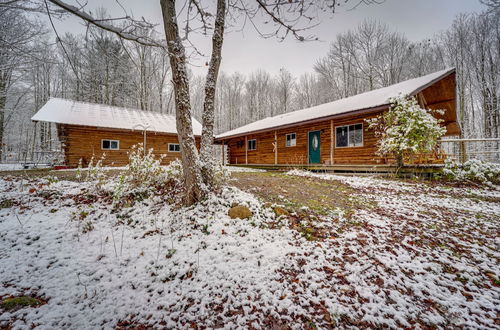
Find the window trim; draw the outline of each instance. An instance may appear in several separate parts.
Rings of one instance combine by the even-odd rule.
[[[111,151],[120,150],[120,140],[105,139],[101,139],[101,150],[109,150]],[[104,148],[103,143],[105,141],[109,141],[110,143],[110,148]],[[111,142],[117,142],[117,148],[111,148]]]
[[[247,151],[253,151],[257,150],[257,142],[256,144],[257,139],[251,139],[247,140]],[[250,143],[251,141],[255,141],[255,146],[252,150],[250,147]]]
[[[364,126],[363,122],[356,122],[358,123],[349,124],[345,125],[335,126],[335,148],[341,149],[348,148],[355,148],[364,147]],[[349,126],[353,126],[358,125],[361,124],[362,127],[361,130],[362,135],[361,136],[362,142],[361,140],[361,145],[355,146],[350,146],[349,143]],[[345,146],[337,146],[337,128],[341,128],[343,127],[347,127],[347,140],[348,138],[347,144],[349,145]]]
[[[180,143],[168,143],[168,147],[167,151],[169,152],[173,152],[178,153],[180,152]],[[179,150],[177,151],[173,150],[175,151],[171,151],[170,148],[171,145],[177,145],[179,146]]]
[[[285,139],[285,147],[296,147],[297,140],[297,136],[296,132],[292,132],[294,133],[287,133]],[[295,138],[292,140],[294,140],[294,144],[292,145],[287,145],[288,140],[288,136],[290,135],[295,135]]]

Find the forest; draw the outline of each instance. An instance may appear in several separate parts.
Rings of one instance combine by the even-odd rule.
[[[300,76],[294,76],[284,67],[277,72],[268,72],[258,68],[246,75],[238,72],[220,72],[217,84],[215,100],[215,132],[220,133],[259,119],[313,106],[386,86],[448,67],[455,67],[457,71],[458,114],[464,138],[498,138],[500,134],[500,50],[499,11],[491,9],[478,13],[459,14],[449,28],[426,40],[412,41],[383,22],[367,19],[355,29],[340,33],[331,41],[328,53],[318,56],[314,66]],[[46,22],[22,9],[0,5],[0,136],[2,143],[2,161],[13,161],[31,157],[34,151],[50,151],[59,149],[55,127],[47,123],[38,123],[36,128],[29,118],[51,97],[56,97],[169,113],[175,113],[175,102],[168,56],[161,49],[117,38],[114,34],[89,25],[85,34],[59,34],[50,21]],[[205,77],[189,72],[192,112],[197,119],[202,117]],[[109,17],[105,9],[99,9],[97,17],[103,19]],[[154,39],[154,32],[149,32]]]
[[[107,6],[94,11],[90,0],[0,0],[0,329],[499,329],[500,255],[498,247],[500,227],[500,0],[286,0],[154,0],[151,15],[139,18],[124,8],[153,3],[133,0],[98,1]],[[245,19],[257,38],[288,39],[304,47],[318,41],[329,45],[299,71],[285,67],[269,46],[239,46],[252,61],[256,51],[277,63],[275,71],[264,70],[265,63],[223,71],[231,33],[236,35]],[[414,41],[409,34],[427,24],[432,32],[443,11],[427,20],[428,7],[456,4],[456,18],[450,13],[434,36]],[[402,5],[396,11],[399,24],[374,19],[377,5]],[[329,14],[332,40],[316,40],[312,29]],[[336,9],[368,9],[344,28]],[[204,44],[192,36],[196,31],[211,43],[211,54],[203,55],[197,47]],[[249,129],[214,138],[218,134],[277,114]],[[72,156],[72,162],[38,162],[43,155]],[[442,152],[446,143],[458,144],[460,160]],[[466,142],[490,142],[490,150],[465,147]],[[422,78],[363,95],[357,95],[416,77]],[[61,22],[69,16],[75,20],[67,31]],[[290,57],[299,56],[288,43],[283,46]],[[316,108],[309,108],[355,95],[359,96]],[[128,111],[101,104],[143,110]],[[493,162],[479,156],[493,153]],[[111,8],[120,6],[125,16]],[[147,20],[162,19],[157,26]],[[408,36],[399,32],[406,24]]]

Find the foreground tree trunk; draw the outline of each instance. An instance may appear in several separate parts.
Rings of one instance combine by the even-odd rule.
[[[7,73],[2,72],[4,71],[0,69],[0,163],[3,159],[3,145],[4,147],[3,141],[4,131],[5,109],[6,103],[7,87],[7,83],[5,82]]]
[[[201,155],[203,181],[208,188],[214,187],[214,162],[212,149],[214,138],[214,119],[215,95],[221,59],[221,52],[223,43],[226,8],[226,0],[218,0],[214,31],[212,39],[212,53],[206,80],[202,120],[203,126],[201,140],[201,147],[200,151]]]
[[[182,43],[178,29],[175,6],[175,0],[160,0],[162,11],[166,38],[168,45],[169,56],[172,73],[172,77],[175,94],[176,112],[176,123],[181,150],[181,159],[183,167],[185,191],[184,202],[187,205],[192,205],[201,199],[203,191],[202,188],[203,184],[202,179],[199,158],[193,133],[189,89],[189,83],[186,68],[186,61],[185,50]]]

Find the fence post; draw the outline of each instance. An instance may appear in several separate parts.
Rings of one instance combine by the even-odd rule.
[[[465,141],[460,141],[459,145],[460,159],[460,163],[462,163],[462,164],[466,162],[467,158],[466,152],[466,148]],[[460,135],[460,139],[463,139],[462,135],[461,137]]]

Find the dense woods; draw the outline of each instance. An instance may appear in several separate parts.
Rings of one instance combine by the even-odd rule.
[[[480,13],[458,15],[450,28],[430,39],[414,42],[380,22],[367,19],[355,29],[341,33],[332,41],[329,52],[319,57],[311,70],[295,78],[285,67],[276,72],[268,72],[257,68],[248,75],[237,72],[220,72],[215,93],[215,132],[222,132],[262,118],[316,105],[377,88],[452,66],[457,68],[458,109],[464,137],[500,137],[499,87],[500,83],[500,52],[499,11],[494,9]],[[85,35],[66,34],[55,37],[50,26],[45,26],[22,10],[0,6],[1,24],[14,20],[22,22],[23,30],[16,28],[1,28],[0,33],[0,96],[3,160],[17,158],[37,150],[50,150],[58,147],[55,128],[48,124],[39,123],[36,129],[29,119],[50,96],[128,107],[173,114],[175,106],[170,67],[167,54],[161,49],[119,39],[111,33],[90,25]],[[195,117],[201,121],[205,86],[205,78],[189,72],[191,103]],[[98,17],[107,17],[105,10],[99,10]]]

